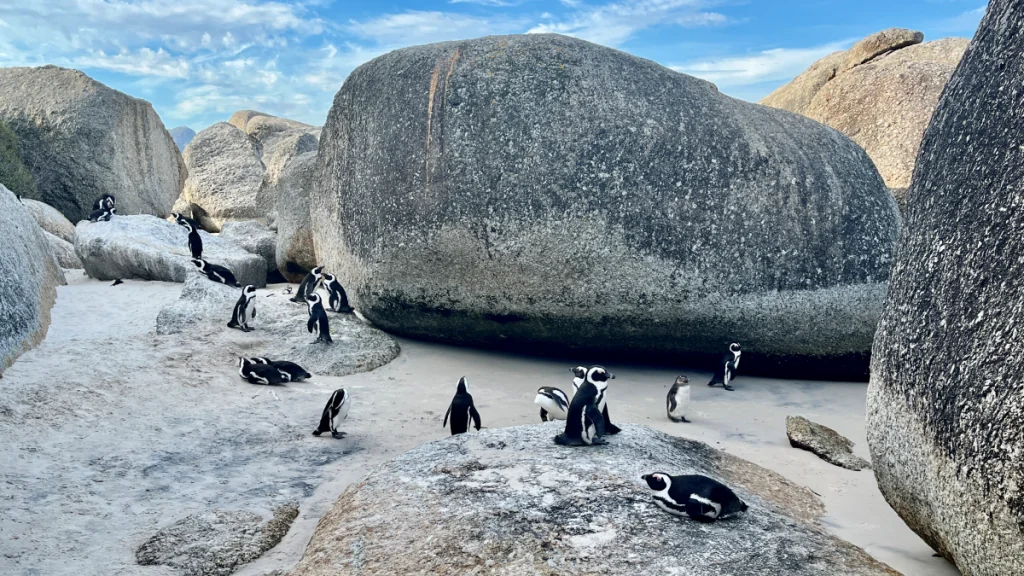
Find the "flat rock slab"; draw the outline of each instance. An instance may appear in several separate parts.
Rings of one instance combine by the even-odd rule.
[[[268,272],[276,269],[276,249],[278,241],[276,232],[261,222],[253,220],[249,221],[227,222],[221,228],[220,238],[234,242],[249,252],[263,257],[267,264]]]
[[[138,548],[136,558],[141,566],[163,565],[176,568],[188,576],[225,576],[232,573],[241,565],[253,561],[281,541],[299,512],[296,505],[287,505],[276,508],[270,520],[264,523],[264,517],[252,512],[217,510],[202,514],[191,515],[161,530]]]
[[[824,511],[815,495],[776,474],[698,442],[674,437],[641,426],[628,425],[604,447],[568,448],[555,445],[552,439],[561,427],[554,423],[485,430],[425,444],[381,466],[358,484],[349,488],[322,520],[293,576],[408,574],[685,574],[689,576],[786,574],[791,575],[892,575],[897,574],[859,549],[824,532],[813,520]],[[708,524],[670,515],[656,507],[640,475],[658,470],[676,474],[703,473],[729,484],[750,507],[745,517]]]
[[[792,446],[812,452],[831,464],[852,470],[858,471],[870,467],[870,463],[852,453],[853,442],[849,440],[831,428],[812,422],[803,417],[797,416],[787,416],[786,421],[787,435]]]
[[[334,344],[310,344],[316,338],[306,330],[308,314],[305,304],[289,302],[289,295],[282,293],[259,293],[256,298],[256,318],[248,321],[254,331],[247,333],[227,328],[233,308],[241,293],[239,289],[213,282],[196,272],[187,280],[179,301],[161,310],[157,317],[156,333],[163,335],[183,333],[205,333],[216,330],[236,333],[238,342],[251,351],[250,356],[261,356],[296,362],[315,375],[340,376],[376,369],[397,357],[400,351],[399,345],[392,337],[350,315],[340,315],[328,312]]]
[[[100,280],[133,279],[183,282],[197,270],[190,260],[186,230],[177,224],[149,215],[115,216],[108,222],[81,222],[76,226],[75,249],[89,276]],[[266,285],[267,265],[265,260],[230,241],[201,231],[204,249],[203,256],[208,262],[229,268],[242,285],[251,284],[261,288]]]

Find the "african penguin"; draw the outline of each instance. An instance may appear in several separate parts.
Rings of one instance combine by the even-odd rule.
[[[89,222],[101,222],[110,221],[113,215],[116,215],[116,208],[105,208],[92,211],[89,216]]]
[[[735,377],[735,373],[738,367],[741,354],[741,346],[737,343],[731,343],[729,348],[716,367],[716,371],[707,385],[712,387],[718,384],[722,384],[725,390],[732,391],[735,389],[731,386],[731,380]]]
[[[115,204],[115,196],[108,194],[104,194],[98,199],[94,201],[93,208],[94,211],[99,210],[109,210],[114,208]]]
[[[187,217],[180,213],[173,212],[171,215],[175,222],[179,225],[184,226],[187,224],[197,230],[202,229],[197,220],[192,219]]]
[[[314,293],[322,282],[323,277],[324,265],[315,267],[304,277],[291,301],[294,302],[306,302],[306,297]]]
[[[594,366],[588,370],[586,379],[574,396],[570,404],[564,432],[555,437],[554,442],[560,445],[575,446],[605,444],[606,442],[602,437],[605,433],[605,420],[598,407],[602,401],[610,379],[614,379],[614,375],[608,372],[602,366]]]
[[[186,222],[182,225],[188,232],[187,242],[191,255],[192,259],[202,259],[203,243],[197,228]]]
[[[273,385],[282,384],[288,382],[290,378],[288,373],[269,365],[256,363],[244,357],[239,357],[239,373],[240,377],[254,384]]]
[[[703,522],[713,522],[718,519],[725,519],[744,512],[748,509],[747,504],[740,500],[731,489],[717,481],[702,475],[689,475],[673,476],[663,473],[652,473],[641,476],[650,489],[656,505],[671,514],[679,516],[686,515],[695,520]]]
[[[349,396],[344,389],[339,389],[333,392],[324,409],[318,428],[313,431],[313,435],[318,437],[325,432],[331,432],[333,438],[340,439],[344,437],[346,433],[338,430],[339,425],[346,419],[350,408]]]
[[[328,292],[329,298],[329,307],[333,312],[346,314],[353,313],[354,309],[350,305],[345,290],[335,275],[327,273],[323,273],[323,283]]]
[[[247,324],[247,313],[251,305],[252,318],[255,318],[256,312],[255,305],[256,289],[254,285],[247,285],[242,290],[242,294],[234,306],[232,317],[227,326],[231,328],[241,329],[244,333],[254,330]]]
[[[534,402],[541,407],[540,414],[542,422],[558,420],[565,420],[568,414],[569,406],[569,401],[564,392],[557,388],[553,387],[542,387],[538,389]]]
[[[318,293],[313,293],[306,297],[309,317],[307,324],[307,328],[308,332],[317,334],[317,340],[312,343],[322,342],[328,344],[333,342],[330,333],[328,318],[322,304],[322,298]]]
[[[201,259],[191,259],[192,263],[210,280],[231,286],[237,287],[241,287],[229,269],[206,261]]]
[[[586,380],[587,368],[583,366],[578,366],[569,369],[573,374],[573,389],[575,394]]]
[[[312,375],[299,365],[289,361],[274,361],[264,357],[255,357],[250,359],[255,363],[267,364],[286,372],[290,375],[290,382],[299,382],[310,378]]]
[[[676,379],[673,385],[668,392],[666,400],[666,407],[668,418],[674,422],[691,422],[685,418],[689,409],[691,393],[688,377],[680,375]]]
[[[467,433],[471,419],[477,431],[481,429],[481,417],[475,407],[472,395],[468,391],[466,378],[462,377],[459,381],[457,387],[457,391],[452,400],[446,412],[442,426],[446,426],[450,415],[451,419],[451,435]]]

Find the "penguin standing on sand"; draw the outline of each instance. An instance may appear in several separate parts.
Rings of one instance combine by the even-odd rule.
[[[586,379],[574,396],[570,405],[566,420],[565,431],[554,438],[555,444],[571,446],[597,445],[607,443],[602,437],[605,433],[605,420],[598,406],[602,403],[610,379],[615,379],[614,375],[608,372],[602,366],[594,366],[588,370]]]
[[[337,313],[349,314],[355,311],[350,305],[345,290],[335,275],[327,273],[323,273],[323,283],[328,292],[329,298],[329,308],[333,311]]]
[[[204,260],[193,258],[191,261],[207,278],[213,281],[235,287],[241,287],[231,271],[224,267],[210,263]]]
[[[322,298],[318,293],[313,293],[306,297],[309,317],[307,324],[307,328],[308,332],[317,334],[317,339],[314,343],[322,342],[328,344],[333,342],[330,333],[328,318],[322,304]]]
[[[289,300],[293,302],[306,302],[306,297],[316,292],[323,279],[324,266],[316,266],[304,278],[297,290],[295,296]]]
[[[250,359],[252,362],[269,365],[281,371],[287,372],[290,376],[290,382],[300,382],[313,376],[298,364],[288,361],[274,361],[264,357],[255,357]]]
[[[538,389],[534,402],[540,406],[540,415],[542,422],[558,420],[565,420],[568,414],[569,408],[569,401],[565,393],[558,388],[552,387],[542,387]]]
[[[94,210],[89,214],[89,222],[105,222],[111,220],[112,216],[116,214],[116,208],[103,208]]]
[[[319,437],[322,433],[331,432],[332,437],[336,439],[341,439],[347,434],[338,430],[338,426],[346,419],[350,408],[349,396],[344,389],[339,389],[333,392],[325,407],[318,427],[312,434]]]
[[[102,210],[112,210],[115,206],[116,198],[112,195],[108,194],[104,194],[98,199],[94,201],[93,208],[92,206],[93,211]]]
[[[256,363],[244,357],[239,357],[239,376],[252,384],[273,385],[283,384],[291,380],[289,374],[274,367],[269,365]]]
[[[717,481],[702,475],[692,475],[672,476],[660,472],[641,476],[650,489],[656,505],[673,515],[680,516],[686,515],[695,520],[702,522],[712,522],[716,520],[729,518],[745,512],[749,507],[731,489]]]
[[[730,383],[734,377],[739,365],[741,350],[740,344],[736,343],[732,343],[726,353],[716,367],[716,371],[707,385],[712,387],[718,384],[722,384],[725,390],[732,391],[734,390]]]
[[[444,421],[442,427],[446,426],[451,415],[451,435],[466,433],[468,430],[471,419],[476,429],[479,431],[481,427],[481,417],[475,407],[472,395],[468,391],[467,383],[465,377],[461,377],[457,386],[457,391],[445,414]]]
[[[202,259],[203,243],[197,228],[186,222],[181,224],[188,232],[188,236],[187,241],[190,252],[193,259]]]
[[[674,422],[691,422],[685,418],[689,409],[691,394],[689,381],[686,376],[680,375],[676,379],[673,385],[668,392],[666,400],[666,407],[668,418]]]
[[[230,328],[240,329],[244,332],[248,332],[253,330],[247,325],[247,314],[251,306],[252,319],[256,316],[255,303],[256,289],[254,285],[248,285],[243,288],[241,296],[234,306],[231,321],[226,325]]]

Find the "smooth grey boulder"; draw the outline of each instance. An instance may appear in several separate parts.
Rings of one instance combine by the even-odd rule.
[[[787,416],[786,421],[787,436],[792,446],[809,451],[831,464],[856,471],[869,468],[870,464],[852,453],[853,443],[849,440],[831,428],[818,424],[800,416]]]
[[[22,354],[43,340],[50,324],[50,311],[57,297],[57,286],[67,282],[51,251],[49,241],[27,208],[20,203],[14,194],[0,183],[0,243],[4,247],[0,252],[0,301],[0,374]]]
[[[226,222],[222,228],[219,237],[237,244],[249,252],[263,257],[267,264],[268,272],[276,269],[276,258],[277,234],[266,225],[258,221]]]
[[[263,159],[266,164],[274,155],[280,145],[297,136],[309,135],[315,138],[319,138],[320,128],[300,122],[251,110],[242,110],[233,114],[228,122],[260,142],[263,150]]]
[[[44,230],[43,233],[49,244],[52,253],[61,268],[68,269],[82,269],[83,265],[76,253],[73,244]]]
[[[311,226],[309,196],[315,172],[318,142],[312,135],[302,134],[280,144],[273,158],[268,165],[268,185],[273,186],[272,194],[276,199],[276,222],[277,228],[276,267],[289,281],[300,282],[308,271],[317,265]]]
[[[340,275],[358,309],[378,326],[402,335],[475,345],[678,357],[685,353],[717,358],[731,341],[743,343],[745,369],[800,371],[822,376],[866,377],[866,360],[884,296],[899,224],[899,211],[866,153],[847,137],[804,117],[722,96],[712,84],[627,54],[565,36],[533,34],[476,39],[395,50],[355,69],[338,92],[322,134],[311,200],[312,229],[319,263]]]
[[[198,271],[192,263],[187,241],[188,233],[184,228],[169,221],[146,215],[116,216],[108,222],[80,222],[76,228],[75,249],[88,276],[102,280],[124,279],[128,278],[174,282],[184,282],[188,276]],[[203,258],[209,262],[229,268],[241,285],[252,284],[261,288],[266,285],[266,263],[262,257],[251,253],[235,243],[204,232],[200,232],[204,247]]]
[[[22,198],[22,202],[32,215],[43,230],[68,242],[74,242],[75,225],[66,218],[56,209],[42,202],[25,198]]]
[[[386,463],[347,490],[321,520],[292,576],[339,576],[361,574],[609,574],[624,575],[685,574],[691,576],[804,575],[889,576],[897,573],[852,545],[826,533],[815,521],[825,510],[814,494],[770,471],[697,442],[629,424],[604,447],[568,448],[555,445],[552,439],[562,428],[556,423],[481,430],[425,444]],[[675,516],[657,508],[641,475],[658,471],[673,474],[706,474],[727,484],[750,506],[744,517],[707,524]]]
[[[258,293],[255,301],[256,317],[247,321],[254,331],[247,333],[227,328],[233,308],[241,293],[239,289],[212,282],[197,273],[188,278],[178,301],[160,310],[156,320],[156,331],[159,336],[187,332],[195,338],[213,330],[237,335],[237,343],[246,356],[260,356],[297,362],[316,376],[342,376],[376,369],[397,357],[400,351],[399,345],[392,337],[350,315],[339,315],[328,311],[330,327],[334,344],[310,344],[316,337],[307,331],[307,305],[288,301],[291,296],[282,292]]]
[[[1017,1],[992,0],[973,40],[947,86],[922,143],[907,203],[906,231],[901,240],[889,292],[874,345],[867,401],[867,437],[878,485],[886,500],[911,528],[966,575],[1024,575],[1024,350],[1020,342],[1021,320],[1024,316],[1024,212],[1021,208],[1024,173],[1024,59],[1024,5]]]
[[[19,137],[23,159],[35,178],[42,201],[56,208],[73,222],[87,217],[96,198],[108,193],[116,196],[118,210],[123,214],[145,214],[166,215],[182,189],[187,173],[175,143],[150,104],[109,88],[77,70],[44,66],[37,68],[0,68],[0,117]]]
[[[183,157],[188,170],[188,179],[185,184],[183,198],[190,206],[193,216],[206,229],[217,233],[226,221],[265,219],[273,208],[273,200],[260,192],[265,168],[261,160],[262,152],[261,143],[228,123],[220,122],[200,131],[184,150]]]
[[[226,576],[235,572],[240,565],[251,562],[276,545],[284,537],[299,511],[296,505],[285,505],[274,510],[272,518],[266,522],[260,514],[245,511],[217,510],[188,516],[161,530],[141,545],[136,552],[136,559],[139,564],[145,566],[163,565],[175,568],[187,575],[202,576]]]

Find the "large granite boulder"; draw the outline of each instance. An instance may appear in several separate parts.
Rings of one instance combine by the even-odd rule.
[[[44,230],[43,233],[47,240],[52,254],[61,268],[70,269],[83,269],[83,264],[77,255],[73,244]]]
[[[186,281],[179,300],[160,310],[156,322],[156,334],[165,335],[187,332],[193,338],[213,332],[232,334],[247,356],[260,356],[297,362],[313,374],[321,376],[342,376],[376,369],[397,357],[400,351],[399,345],[392,337],[350,315],[340,315],[328,312],[333,345],[311,344],[315,337],[307,332],[308,311],[304,304],[291,302],[285,293],[258,294],[256,301],[257,314],[248,323],[255,331],[245,333],[227,328],[234,306],[240,295],[240,289],[213,282],[198,274],[193,274]]]
[[[187,231],[182,227],[169,221],[146,215],[116,216],[108,222],[80,222],[76,228],[75,249],[89,277],[103,280],[124,279],[128,278],[174,282],[183,282],[198,270],[192,263],[187,241]],[[252,284],[261,288],[266,285],[267,265],[263,258],[247,251],[237,244],[204,232],[200,232],[204,247],[203,258],[209,262],[229,268],[241,285]]]
[[[300,282],[306,273],[317,265],[313,241],[310,216],[309,194],[315,172],[318,143],[312,135],[302,134],[283,142],[268,165],[268,182],[273,188],[272,193],[276,200],[276,222],[277,228],[276,267],[289,281]]]
[[[902,29],[891,29],[869,36],[847,51],[831,55],[817,62],[806,72],[789,84],[780,88],[762,100],[763,104],[799,113],[839,130],[864,147],[901,205],[905,204],[906,189],[910,184],[921,139],[937,105],[944,86],[955,69],[969,42],[963,38],[948,38],[922,44],[923,33]]]
[[[189,204],[193,215],[205,229],[218,232],[226,221],[265,219],[273,208],[272,199],[261,193],[264,170],[261,143],[230,124],[222,122],[209,127],[197,134],[185,149],[183,156],[189,172],[183,194],[184,200]]]
[[[292,576],[323,576],[403,574],[683,574],[695,576],[800,575],[896,575],[861,550],[830,535],[814,522],[824,509],[814,494],[770,471],[698,442],[670,436],[641,426],[628,425],[604,447],[567,449],[553,443],[558,423],[482,430],[425,444],[384,464],[344,493],[320,523]],[[654,472],[709,475],[731,486],[750,507],[743,517],[709,524],[672,516],[656,506],[641,475]]]
[[[44,339],[50,322],[50,311],[57,297],[57,286],[66,283],[63,273],[52,254],[44,232],[37,224],[30,213],[6,187],[0,184],[0,242],[4,246],[0,253],[0,309],[0,374],[19,356]]]
[[[42,229],[47,232],[56,236],[68,242],[74,242],[75,225],[56,209],[42,202],[25,198],[22,198],[22,202]]]
[[[276,256],[277,234],[266,225],[258,221],[238,221],[225,223],[222,228],[219,237],[235,243],[251,253],[261,256],[266,261],[268,272],[276,269]]]
[[[41,200],[57,209],[74,222],[88,215],[96,198],[106,193],[116,195],[120,213],[166,215],[181,191],[187,174],[174,142],[150,104],[111,89],[76,70],[46,66],[38,68],[0,68],[0,118],[19,136],[24,163],[33,171]]]
[[[318,139],[320,132],[320,128],[296,121],[278,117],[252,110],[241,110],[232,115],[228,122],[249,135],[261,143],[263,150],[265,162],[274,155],[279,145],[296,136],[310,135]]]
[[[908,195],[907,222],[892,275],[891,286],[874,345],[867,403],[867,437],[878,484],[887,501],[911,528],[966,575],[1024,574],[1024,364],[1019,335],[1024,311],[1024,293],[1019,289],[1024,273],[1024,191],[1024,114],[1024,60],[1016,56],[1024,52],[1024,5],[1017,1],[993,0],[970,47],[948,85],[922,143],[913,185]]]
[[[743,342],[745,370],[775,366],[866,377],[866,358],[881,308],[899,224],[898,209],[864,151],[842,134],[803,117],[723,96],[712,84],[624,53],[556,34],[489,38],[400,49],[356,68],[338,92],[322,136],[310,206],[318,262],[339,273],[358,309],[377,325],[400,334],[461,343],[550,349],[562,347],[635,354],[677,355],[684,352],[719,356],[730,341]]]

